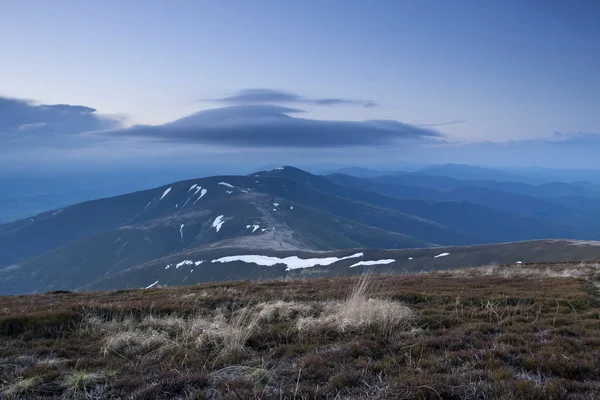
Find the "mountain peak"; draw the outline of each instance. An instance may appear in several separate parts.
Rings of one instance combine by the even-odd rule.
[[[295,181],[308,179],[316,177],[314,175],[301,169],[295,167],[289,166],[283,166],[268,170],[262,171],[251,174],[251,176],[272,177],[276,177],[288,179]]]

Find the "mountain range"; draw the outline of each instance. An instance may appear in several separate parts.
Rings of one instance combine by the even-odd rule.
[[[476,180],[421,173],[388,173],[368,177],[343,174],[315,175],[293,167],[283,167],[245,175],[216,176],[187,180],[118,196],[89,201],[43,213],[0,226],[0,294],[34,293],[56,290],[87,290],[184,284],[223,279],[271,278],[277,276],[354,273],[370,267],[385,268],[395,271],[459,267],[494,262],[500,263],[586,260],[598,258],[595,240],[600,239],[600,214],[594,205],[600,196],[600,187],[590,183],[546,183],[538,184],[480,179],[483,171],[477,171]]]

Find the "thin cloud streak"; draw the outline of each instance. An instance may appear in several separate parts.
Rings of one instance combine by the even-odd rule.
[[[290,92],[280,90],[259,88],[240,90],[232,95],[214,99],[211,101],[234,105],[261,104],[309,104],[325,106],[334,106],[341,105],[360,106],[368,108],[376,107],[380,104],[376,102],[368,100],[359,100],[336,97],[328,98],[312,98],[306,97]]]
[[[438,123],[430,124],[418,124],[414,126],[425,127],[431,127],[442,126],[460,124],[465,123],[468,121],[466,120],[454,120],[456,121],[451,121]]]

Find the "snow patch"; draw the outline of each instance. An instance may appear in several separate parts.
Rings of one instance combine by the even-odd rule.
[[[207,190],[207,189],[202,188],[201,191],[201,193],[199,197],[195,200],[193,204],[197,204],[195,203],[200,200],[205,194],[206,196]]]
[[[295,208],[292,206],[290,206],[290,210],[293,210]]]
[[[246,229],[248,229],[253,225],[246,225]]]
[[[219,182],[218,185],[220,185],[225,186],[231,188],[232,188],[236,187],[226,182]]]
[[[351,268],[359,266],[363,266],[380,265],[389,264],[394,262],[397,260],[391,259],[382,259],[382,260],[362,261],[356,263],[350,266],[349,268]]]
[[[279,205],[279,203],[276,203],[276,202],[272,204],[276,207],[280,206]]]
[[[171,264],[170,264],[166,266],[165,265],[165,270],[168,270],[171,266]]]
[[[266,229],[262,228],[264,229],[261,229],[262,232],[266,232]]]
[[[409,257],[408,260],[413,260],[413,257]]]
[[[163,193],[160,199],[158,200],[162,200],[171,190],[171,187],[170,187],[166,189]]]
[[[522,261],[517,261],[516,264],[522,264]]]
[[[434,258],[438,258],[443,257],[450,255],[450,253],[445,253],[447,252],[439,254],[435,256],[434,257]]]
[[[184,260],[177,264],[176,265],[176,269],[177,269],[182,266],[187,265],[192,265],[195,263],[191,260]]]
[[[231,194],[234,192],[232,191],[226,191],[226,194]]]
[[[225,215],[220,215],[216,217],[211,226],[216,229],[217,232],[219,232],[222,226],[225,221],[222,220],[224,216]]]
[[[184,237],[183,231],[184,225],[184,224],[181,224],[180,229],[180,234],[181,240],[183,243]]]
[[[188,192],[189,192],[194,189],[198,186],[197,184],[193,184],[189,189]]]
[[[159,281],[157,279],[157,281],[146,287],[145,288],[145,289],[149,289],[153,287],[158,284]]]
[[[52,214],[52,216],[54,216],[62,212],[64,210],[62,209],[61,209],[57,211]]]
[[[201,261],[197,261],[193,263],[195,264],[193,265],[198,266],[204,263],[206,261],[202,260]]]
[[[151,206],[149,205],[153,202],[152,201],[148,202],[148,204],[143,208],[145,209],[149,206]]]
[[[252,233],[253,233],[258,229],[261,227],[258,225],[253,225],[253,228]]]
[[[323,266],[327,266],[344,260],[363,257],[364,254],[361,252],[340,258],[336,257],[301,259],[297,256],[293,256],[282,258],[258,255],[241,255],[224,257],[210,261],[213,263],[225,263],[239,261],[265,266],[273,266],[279,264],[286,264],[286,271],[302,268],[307,268],[319,265]]]

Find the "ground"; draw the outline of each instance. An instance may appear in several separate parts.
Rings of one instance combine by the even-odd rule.
[[[600,298],[597,281],[600,264],[545,264],[541,265],[487,267],[407,275],[380,275],[257,282],[241,281],[170,288],[84,293],[55,293],[0,298],[0,398],[158,399],[495,399],[594,399],[600,397]]]

